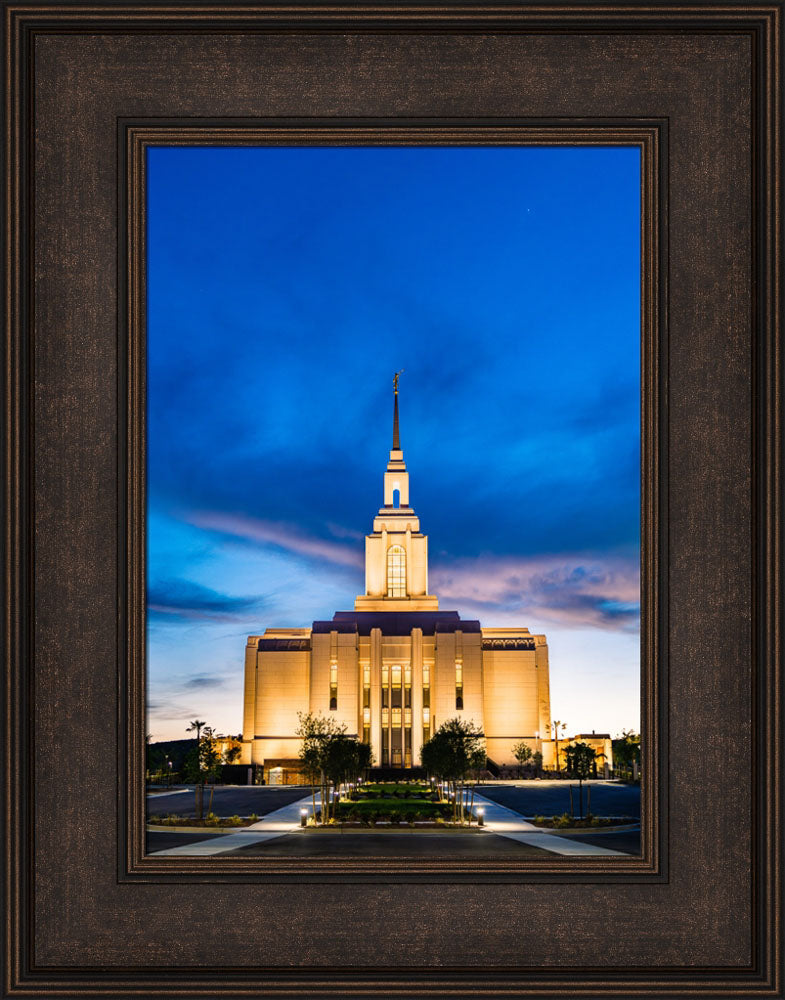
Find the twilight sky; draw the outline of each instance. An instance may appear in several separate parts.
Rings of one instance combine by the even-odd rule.
[[[429,538],[430,588],[443,608],[490,625],[523,625],[549,636],[552,714],[574,732],[639,729],[639,330],[639,154],[634,148],[155,148],[148,151],[148,731],[156,740],[184,738],[188,720],[199,717],[226,734],[241,731],[244,638],[269,626],[303,626],[350,608],[363,587],[364,537],[382,500],[382,478],[391,445],[392,373],[400,368],[401,442],[410,475],[411,501]]]

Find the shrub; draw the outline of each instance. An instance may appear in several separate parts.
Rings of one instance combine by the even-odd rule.
[[[259,817],[258,816],[255,812],[250,815],[249,819],[251,823],[255,823],[259,821]]]
[[[231,817],[229,822],[233,826],[239,826],[243,825],[243,819],[238,815],[236,814]]]
[[[558,818],[556,825],[560,828],[568,827],[571,823],[571,818],[568,813],[564,812],[562,816]]]
[[[540,815],[536,815],[533,820],[536,825],[542,825],[545,821],[545,820],[544,816]]]
[[[218,826],[219,822],[218,816],[213,812],[208,812],[205,818],[205,825],[212,826]]]

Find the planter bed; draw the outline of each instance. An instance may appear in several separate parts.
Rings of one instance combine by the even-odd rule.
[[[624,826],[641,823],[638,817],[593,817],[589,819],[576,819],[567,817],[567,822],[563,822],[565,817],[537,817],[523,817],[539,828],[566,831],[574,830],[587,831],[597,831],[611,827]]]
[[[233,817],[219,817],[217,822],[209,822],[204,819],[198,821],[195,817],[181,816],[162,817],[153,814],[147,821],[147,825],[166,830],[187,827],[191,829],[208,830],[237,830],[258,823],[262,817],[255,816],[247,817],[239,817],[240,822],[236,822]]]

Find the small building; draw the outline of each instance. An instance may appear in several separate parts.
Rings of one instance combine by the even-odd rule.
[[[610,734],[593,732],[589,734],[578,734],[564,741],[559,740],[559,755],[562,767],[566,764],[562,748],[579,742],[587,744],[595,751],[595,758],[598,774],[603,774],[606,763],[609,770],[613,770],[613,755],[612,740]]]

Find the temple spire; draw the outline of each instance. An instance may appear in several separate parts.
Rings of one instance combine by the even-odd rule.
[[[400,375],[404,370],[394,373],[394,409],[393,432],[393,450],[400,450],[399,427],[398,394],[398,380]]]

